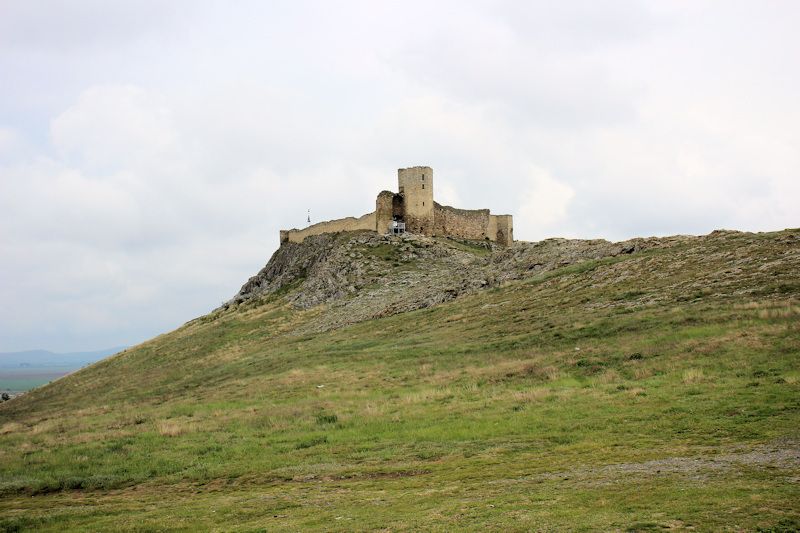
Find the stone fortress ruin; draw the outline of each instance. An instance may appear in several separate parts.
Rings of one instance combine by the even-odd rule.
[[[383,190],[377,197],[375,211],[357,218],[352,217],[317,223],[303,229],[280,230],[280,243],[300,243],[308,236],[346,231],[368,230],[383,234],[407,232],[429,236],[453,237],[470,240],[488,240],[504,246],[510,245],[513,241],[512,215],[491,215],[489,209],[465,210],[441,205],[434,201],[433,190],[433,171],[431,167],[417,166],[398,170],[398,193]]]

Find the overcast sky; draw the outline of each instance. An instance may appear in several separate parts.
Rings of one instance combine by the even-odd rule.
[[[308,208],[316,221],[370,212],[378,191],[396,188],[396,168],[424,164],[434,167],[435,193],[440,203],[513,214],[517,239],[534,240],[558,236],[619,240],[635,236],[707,233],[718,228],[761,231],[800,226],[800,6],[796,1],[477,1],[298,1],[0,0],[0,351],[29,349],[86,350],[140,342],[205,313],[231,297],[278,247],[278,229],[304,226]]]

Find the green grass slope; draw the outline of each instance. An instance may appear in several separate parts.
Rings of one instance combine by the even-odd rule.
[[[652,531],[666,529],[792,531],[800,522],[800,232],[788,231],[768,234],[724,234],[670,248],[583,262],[470,295],[445,304],[317,334],[292,334],[327,311],[323,306],[299,312],[279,294],[245,310],[212,314],[0,406],[0,530],[228,531],[323,530],[595,530]]]

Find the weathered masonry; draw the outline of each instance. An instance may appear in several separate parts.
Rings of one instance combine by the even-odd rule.
[[[375,211],[357,218],[351,217],[318,223],[303,229],[281,230],[280,235],[281,244],[288,242],[301,242],[308,236],[345,231],[369,230],[384,234],[402,231],[430,236],[448,236],[473,240],[488,240],[507,246],[513,242],[513,223],[511,215],[491,215],[489,209],[465,210],[441,205],[434,201],[433,190],[433,171],[431,167],[417,166],[398,170],[398,192],[382,191],[377,198]]]

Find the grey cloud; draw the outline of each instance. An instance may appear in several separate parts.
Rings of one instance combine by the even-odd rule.
[[[719,226],[757,230],[796,226],[800,137],[798,38],[789,20],[796,19],[797,6],[777,2],[757,11],[745,4],[628,2],[384,2],[202,3],[53,2],[43,5],[19,1],[0,4],[0,71],[8,74],[0,86],[0,300],[0,350],[43,348],[65,351],[135,343],[214,308],[263,265],[277,245],[277,229],[303,225],[309,208],[315,221],[371,211],[376,191],[395,187],[395,168],[419,163],[434,166],[441,195],[469,207],[514,213],[518,238],[535,239],[559,235],[621,239],[637,235],[707,232]]]
[[[45,2],[5,1],[0,4],[0,45],[11,49],[20,48],[43,50],[57,54],[68,53],[76,49],[91,49],[98,46],[118,45],[165,28],[182,12],[184,17],[191,12],[186,3],[181,10],[178,2],[161,2],[153,0],[139,0],[135,2],[108,2],[101,0],[52,0]]]

